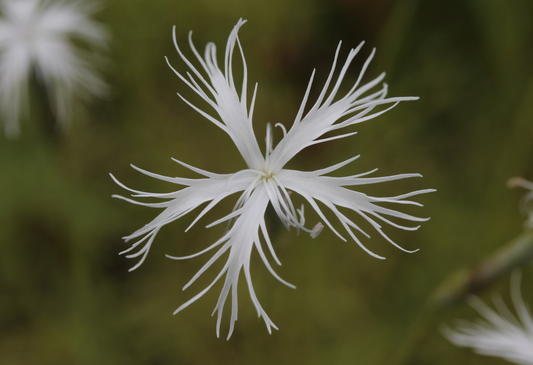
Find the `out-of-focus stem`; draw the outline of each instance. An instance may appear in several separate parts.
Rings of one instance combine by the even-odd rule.
[[[528,230],[507,244],[476,266],[472,268],[462,269],[456,272],[449,277],[437,288],[429,299],[428,305],[437,309],[446,307],[463,299],[468,295],[476,292],[484,288],[503,276],[507,274],[515,268],[520,266],[533,259],[533,230]]]
[[[477,265],[469,268],[460,269],[451,275],[440,284],[429,298],[421,312],[400,344],[395,354],[387,359],[387,365],[406,365],[411,363],[417,350],[430,331],[435,327],[435,315],[442,310],[461,301],[467,296],[476,292],[488,286],[496,280],[533,259],[533,230],[528,230],[508,243]]]

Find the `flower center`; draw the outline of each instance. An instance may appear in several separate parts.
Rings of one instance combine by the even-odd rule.
[[[273,180],[274,176],[274,173],[270,172],[266,172],[262,171],[263,175],[262,173],[262,179],[266,181],[267,182]]]

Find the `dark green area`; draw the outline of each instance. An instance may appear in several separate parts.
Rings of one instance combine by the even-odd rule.
[[[516,175],[533,181],[533,4],[530,0],[370,1],[271,0],[266,2],[243,1],[109,0],[96,17],[108,26],[113,36],[106,77],[113,90],[108,100],[92,103],[66,133],[49,133],[49,124],[35,106],[17,141],[0,141],[0,364],[89,365],[238,364],[388,364],[433,289],[454,270],[473,265],[522,232],[524,219],[516,206],[523,191],[506,189],[505,182]],[[193,219],[194,214],[166,226],[158,236],[145,263],[131,274],[126,271],[137,262],[116,254],[129,246],[120,239],[154,218],[156,211],[111,199],[111,194],[127,194],[108,177],[110,172],[129,187],[147,191],[173,191],[177,187],[140,175],[129,164],[168,176],[194,176],[170,160],[170,156],[207,170],[226,173],[246,167],[228,137],[182,102],[176,91],[198,103],[191,91],[166,67],[165,54],[179,71],[186,70],[172,46],[171,30],[174,24],[181,48],[187,50],[186,36],[192,28],[197,47],[214,40],[222,56],[228,33],[240,17],[249,19],[239,35],[247,58],[250,82],[260,82],[254,120],[259,141],[264,141],[266,122],[292,124],[313,68],[317,68],[315,97],[329,70],[338,41],[343,40],[342,58],[362,40],[368,41],[346,77],[346,91],[373,47],[378,49],[366,80],[386,70],[391,96],[418,95],[420,101],[403,103],[387,114],[358,126],[356,136],[305,150],[290,166],[316,170],[361,153],[362,158],[342,171],[352,175],[378,167],[381,175],[418,171],[425,177],[367,187],[363,190],[382,197],[424,188],[436,188],[438,192],[417,198],[426,207],[404,210],[432,219],[414,233],[385,227],[386,232],[404,248],[421,250],[413,255],[399,251],[362,223],[373,238],[362,241],[373,251],[388,258],[384,262],[370,257],[353,242],[344,243],[326,228],[317,240],[278,228],[274,219],[270,221],[273,243],[283,264],[277,272],[299,289],[291,290],[271,277],[256,254],[251,268],[258,299],[280,330],[269,335],[255,313],[243,282],[240,292],[239,319],[232,339],[225,341],[228,318],[223,318],[222,339],[215,338],[215,319],[210,316],[222,285],[215,286],[205,297],[175,317],[171,313],[207,285],[217,271],[212,269],[186,292],[180,289],[206,261],[206,257],[180,262],[168,260],[163,254],[186,255],[204,248],[221,236],[223,227],[202,228],[231,209],[234,201],[223,203],[188,233],[183,232]],[[415,350],[413,364],[504,364],[504,360],[484,357],[452,345],[439,332],[439,326],[460,317],[474,320],[478,315],[464,303],[440,314],[431,330]],[[480,294],[487,301],[494,290],[508,298],[509,281],[507,276]],[[526,268],[523,278],[523,299],[533,304],[533,274]],[[307,221],[313,224],[318,219],[307,206]]]

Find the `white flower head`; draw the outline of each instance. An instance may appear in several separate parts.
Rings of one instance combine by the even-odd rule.
[[[526,228],[533,228],[533,182],[528,181],[520,177],[515,177],[508,180],[507,184],[509,188],[518,187],[522,187],[529,190],[522,198],[520,201],[520,208],[521,212],[527,216],[527,220],[524,224]]]
[[[472,348],[477,353],[490,356],[500,357],[516,364],[533,365],[533,321],[530,309],[523,301],[520,291],[520,272],[514,272],[511,282],[511,296],[517,316],[512,314],[499,295],[494,297],[493,301],[497,311],[491,309],[476,296],[469,299],[470,305],[476,309],[483,318],[474,323],[464,321],[455,332],[447,327],[444,331],[444,335],[455,345]]]
[[[266,257],[265,246],[277,264],[281,264],[274,251],[265,225],[265,211],[270,203],[284,227],[304,231],[316,238],[323,226],[320,222],[311,229],[305,226],[304,207],[296,209],[289,193],[294,192],[304,198],[328,227],[342,240],[347,240],[333,225],[324,213],[320,203],[331,211],[351,238],[364,250],[374,257],[382,258],[365,247],[355,232],[370,237],[362,229],[342,212],[340,208],[357,213],[393,245],[407,252],[391,240],[383,231],[380,223],[384,222],[401,229],[415,230],[419,227],[407,227],[389,220],[389,217],[418,222],[427,220],[378,205],[382,203],[421,205],[406,198],[433,191],[428,189],[391,197],[372,197],[346,187],[377,183],[418,176],[420,174],[404,174],[385,177],[366,177],[375,171],[344,177],[326,176],[356,160],[357,156],[329,167],[314,171],[299,171],[285,168],[286,163],[306,147],[356,134],[352,132],[323,138],[325,133],[338,131],[382,114],[404,100],[416,100],[416,96],[387,98],[387,85],[383,84],[380,90],[370,93],[371,89],[382,82],[384,74],[365,84],[360,83],[374,53],[366,61],[355,84],[343,97],[335,101],[338,90],[351,62],[363,45],[351,50],[336,80],[332,83],[341,44],[336,51],[331,71],[318,99],[309,111],[304,112],[314,75],[314,71],[296,118],[288,132],[282,124],[276,124],[283,132],[284,136],[274,148],[271,127],[267,126],[266,151],[262,154],[252,126],[252,117],[257,88],[256,84],[250,104],[247,101],[248,89],[246,64],[237,33],[245,21],[240,20],[229,35],[222,69],[217,65],[216,48],[213,43],[207,44],[203,58],[197,51],[189,33],[189,44],[200,67],[196,67],[184,55],[177,44],[174,31],[174,43],[179,54],[190,70],[184,75],[172,68],[178,77],[215,110],[217,116],[212,116],[180,96],[192,108],[229,135],[245,161],[247,168],[232,174],[221,174],[205,171],[177,160],[177,163],[203,176],[198,179],[161,176],[132,166],[142,173],[161,180],[184,186],[181,190],[163,195],[129,189],[116,180],[117,184],[134,193],[134,197],[163,199],[162,203],[148,203],[117,196],[135,204],[164,209],[154,220],[124,239],[128,241],[139,239],[125,252],[129,258],[142,257],[132,270],[138,267],[145,259],[157,233],[165,225],[185,215],[203,204],[208,203],[188,228],[193,225],[220,201],[233,194],[240,194],[232,213],[206,226],[211,227],[228,221],[228,227],[223,237],[206,249],[187,257],[168,257],[178,260],[195,257],[217,248],[216,252],[183,289],[188,287],[225,253],[229,254],[225,265],[210,285],[175,311],[179,312],[200,298],[225,274],[225,281],[213,314],[217,313],[217,337],[225,303],[230,293],[232,298],[231,318],[228,339],[231,335],[237,316],[237,283],[243,270],[251,298],[259,316],[263,318],[270,334],[272,328],[277,328],[260,305],[253,288],[250,273],[251,250],[256,249],[265,265],[274,277],[289,287],[294,288],[275,273]],[[238,91],[233,78],[232,59],[236,45],[244,65],[242,82]],[[383,105],[390,105],[385,109],[378,109]]]
[[[88,17],[97,9],[93,4],[76,0],[68,2],[60,0],[0,0],[0,114],[7,137],[17,137],[20,132],[19,121],[28,108],[28,85],[33,72],[45,88],[59,126],[65,127],[70,121],[73,97],[102,96],[108,86],[98,77],[90,60],[97,55],[96,48],[105,46],[107,42],[107,34],[103,27]],[[91,47],[91,51],[81,49],[73,43],[73,39],[80,39]]]

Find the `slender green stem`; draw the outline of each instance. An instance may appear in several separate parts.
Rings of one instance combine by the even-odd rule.
[[[407,333],[394,355],[387,359],[387,365],[405,365],[411,363],[419,346],[431,331],[434,325],[436,315],[442,310],[461,301],[466,297],[488,286],[514,269],[523,265],[533,259],[533,230],[528,230],[509,242],[476,266],[461,269],[455,272],[442,282],[428,299],[420,314]]]

